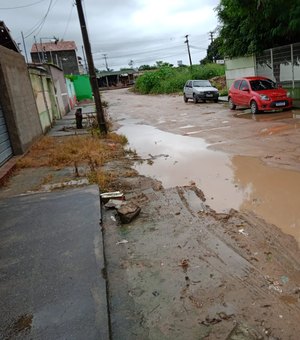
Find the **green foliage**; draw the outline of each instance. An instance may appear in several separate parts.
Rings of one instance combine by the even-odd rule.
[[[220,30],[220,38],[222,42],[221,50],[226,56],[233,57],[248,55],[261,52],[265,49],[282,45],[298,42],[300,34],[300,2],[295,0],[254,0],[250,1],[242,0],[221,0],[216,9],[218,17],[221,23]]]
[[[218,37],[212,41],[208,47],[206,57],[199,62],[202,64],[213,63],[215,60],[224,59],[224,56],[221,49],[222,45],[222,41],[220,37]]]
[[[135,85],[135,91],[144,94],[163,94],[176,93],[181,92],[186,81],[190,79],[209,79],[216,76],[220,76],[225,74],[224,66],[215,64],[209,64],[205,65],[195,65],[191,68],[186,67],[182,67],[174,68],[167,65],[161,66],[158,70],[145,72],[144,74],[137,78]]]

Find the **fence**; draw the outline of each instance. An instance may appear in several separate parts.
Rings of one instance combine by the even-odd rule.
[[[278,47],[266,50],[260,55],[256,56],[256,75],[265,76],[277,82],[282,84],[283,87],[290,90],[294,98],[300,99],[300,43],[294,44]]]
[[[235,78],[240,77],[257,75],[258,76],[265,76],[281,84],[285,88],[289,90],[294,99],[300,100],[300,43],[296,43],[294,44],[288,45],[265,50],[262,54],[254,56],[244,57],[229,59],[225,59],[226,71],[226,77],[227,87],[229,88]]]

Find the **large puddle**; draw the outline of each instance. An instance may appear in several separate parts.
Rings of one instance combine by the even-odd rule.
[[[294,236],[300,244],[300,214],[299,203],[300,173],[291,171],[268,167],[255,158],[240,156],[230,157],[224,153],[208,149],[209,145],[205,143],[203,139],[186,136],[177,135],[159,130],[151,126],[136,124],[132,122],[126,121],[126,125],[120,128],[119,132],[127,136],[130,148],[136,150],[139,156],[147,160],[140,164],[136,164],[135,168],[140,174],[160,180],[165,188],[195,183],[204,193],[206,198],[206,204],[218,212],[225,212],[232,208],[239,210],[247,209],[253,211],[268,222],[276,225],[286,232]]]

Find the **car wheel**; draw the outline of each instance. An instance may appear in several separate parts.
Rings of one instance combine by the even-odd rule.
[[[189,102],[188,101],[188,99],[184,93],[183,98],[185,103]]]
[[[193,101],[195,104],[198,103],[198,100],[195,94],[193,94]]]
[[[206,103],[206,100],[204,99],[201,101],[204,103]]]
[[[253,100],[252,100],[250,104],[251,113],[254,114],[260,113],[259,112],[258,107],[256,102]]]
[[[229,106],[230,110],[235,110],[236,108],[236,106],[233,102],[231,96],[229,99]]]
[[[218,99],[215,99],[214,102],[217,103],[218,103]]]

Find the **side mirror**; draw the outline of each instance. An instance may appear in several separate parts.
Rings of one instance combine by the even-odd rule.
[[[282,89],[282,84],[277,84],[277,87],[280,89]]]

